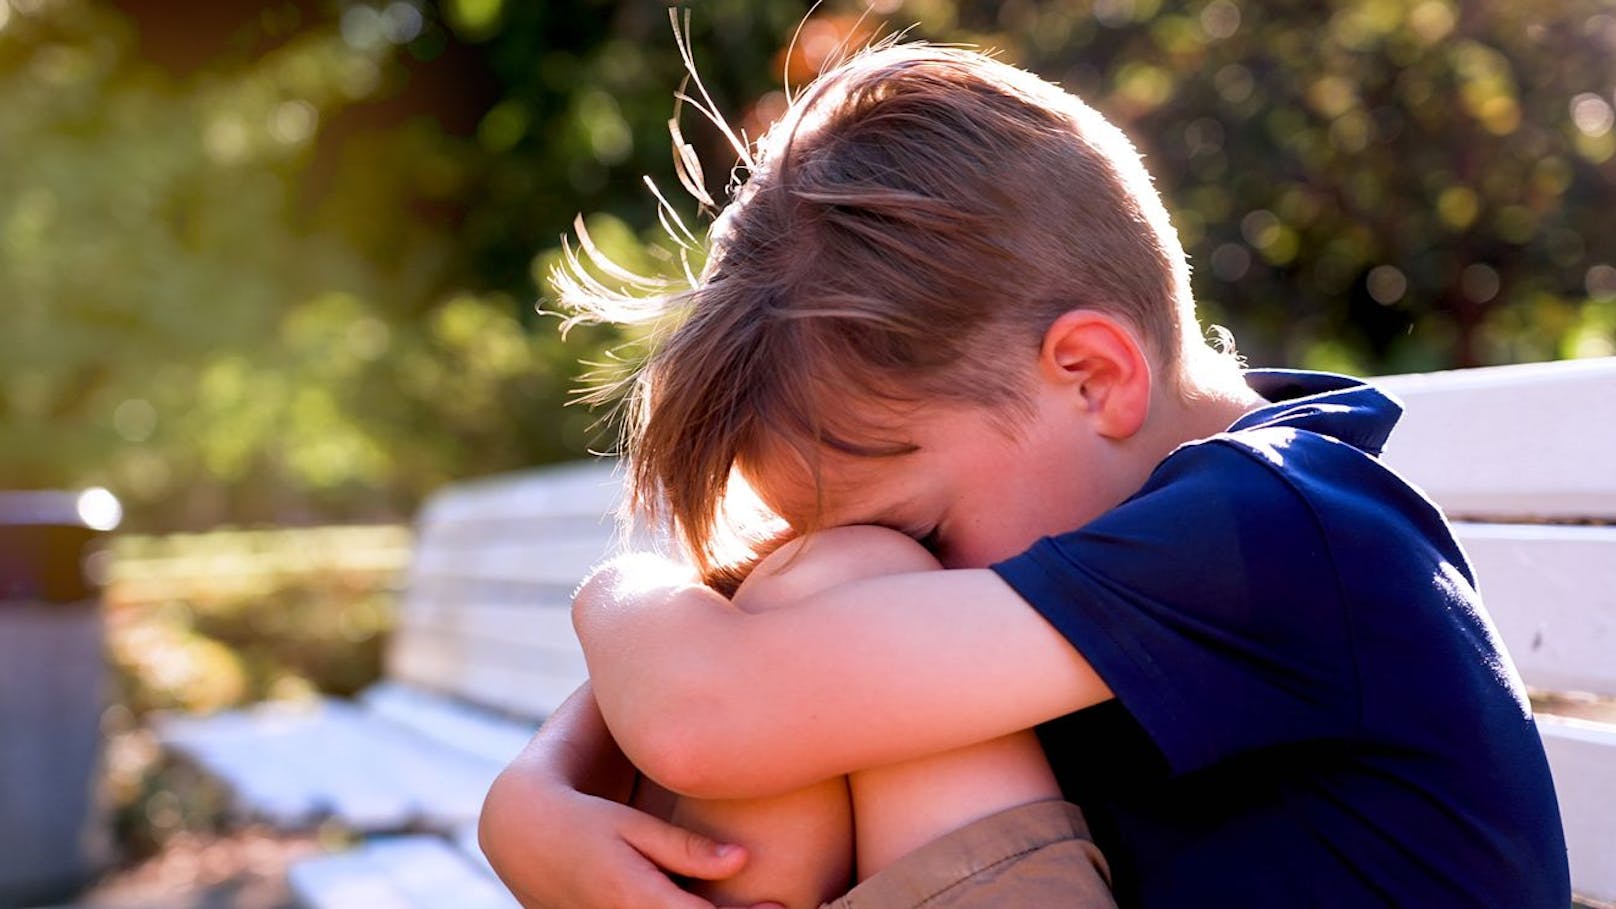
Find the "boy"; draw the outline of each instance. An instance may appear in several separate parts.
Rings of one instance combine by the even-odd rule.
[[[994,813],[949,814],[953,795],[991,793],[993,778],[968,762],[962,780],[902,771],[1034,728],[1063,794],[1084,808],[1122,906],[1564,906],[1570,901],[1563,841],[1546,765],[1523,691],[1476,597],[1472,573],[1436,509],[1375,459],[1399,412],[1394,402],[1359,381],[1315,374],[1242,372],[1199,340],[1183,253],[1136,154],[1117,130],[1072,96],[1032,76],[965,51],[898,45],[863,54],[819,80],[773,132],[715,232],[700,286],[671,301],[691,311],[642,370],[629,425],[631,484],[641,505],[670,518],[703,570],[715,567],[721,506],[736,472],[797,532],[880,524],[921,540],[948,571],[905,571],[891,553],[821,587],[740,604],[667,571],[608,565],[578,592],[574,615],[593,678],[494,786],[482,825],[489,858],[529,905],[708,905],[670,887],[658,871],[722,879],[746,858],[624,807],[634,766],[676,792],[707,799],[768,797],[853,774],[855,828],[894,822],[897,850],[938,838],[860,884],[853,906],[991,888],[992,866],[943,867],[932,848],[967,841],[1003,853],[1028,811],[1052,808],[1034,782]],[[819,536],[760,582],[787,584],[795,571],[858,562],[881,543]],[[858,778],[889,768],[900,776],[865,813]],[[1057,865],[1074,888],[1103,870],[1068,851]],[[1041,837],[1027,849],[1070,847],[1085,835],[1075,817],[1063,835]],[[1011,778],[1036,781],[1037,767],[1017,762]]]

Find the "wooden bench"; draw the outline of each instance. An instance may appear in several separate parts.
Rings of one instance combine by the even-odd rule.
[[[619,492],[609,464],[593,463],[452,487],[426,505],[418,525],[418,544],[387,662],[387,679],[350,704],[331,701],[297,715],[271,708],[166,724],[166,741],[233,784],[243,815],[303,827],[327,816],[368,835],[421,829],[446,835],[373,836],[360,849],[307,861],[292,871],[292,883],[306,905],[320,909],[454,905],[514,906],[481,864],[471,826],[487,784],[543,718],[582,680],[584,670],[567,614],[570,590],[588,567],[612,548],[615,529],[605,515]],[[1407,414],[1384,456],[1446,508],[1475,564],[1494,621],[1543,711],[1539,718],[1564,816],[1575,888],[1591,905],[1616,900],[1616,710],[1616,559],[1616,358],[1377,379],[1406,402]]]
[[[516,905],[488,871],[475,844],[475,820],[488,786],[548,714],[585,679],[585,667],[570,624],[570,593],[589,568],[614,550],[619,534],[610,513],[621,490],[610,462],[600,461],[460,484],[446,489],[425,504],[417,522],[415,547],[385,663],[385,678],[351,702],[328,700],[310,705],[272,705],[200,718],[167,718],[158,728],[165,745],[228,785],[238,817],[296,831],[328,822],[366,838],[358,849],[301,862],[290,872],[294,893],[310,909],[384,909],[431,906],[508,909]]]

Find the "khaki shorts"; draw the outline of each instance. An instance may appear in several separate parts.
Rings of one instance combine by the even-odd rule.
[[[820,909],[980,909],[1010,907],[1077,907],[1084,909],[1114,909],[1106,862],[1091,839],[1084,819],[1077,806],[1058,800],[1037,802],[1002,811],[950,833],[906,855]]]

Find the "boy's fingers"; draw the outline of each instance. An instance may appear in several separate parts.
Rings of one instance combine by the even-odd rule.
[[[680,888],[669,878],[656,869],[644,869],[647,877],[637,880],[620,892],[620,898],[610,901],[608,905],[627,909],[715,909],[710,902]]]
[[[718,843],[709,838],[642,814],[622,832],[624,840],[657,866],[671,873],[706,880],[721,880],[737,874],[746,863],[745,849],[737,845]]]

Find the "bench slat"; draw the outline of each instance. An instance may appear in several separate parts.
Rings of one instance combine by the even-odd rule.
[[[182,754],[226,782],[232,792],[236,809],[246,817],[262,819],[281,829],[299,829],[314,825],[323,809],[296,768],[275,758],[280,744],[300,724],[319,721],[312,717],[298,717],[266,711],[228,713],[197,719],[171,719],[157,724],[158,735],[166,746]]]
[[[434,648],[416,639],[390,651],[390,677],[463,698],[471,702],[508,713],[516,717],[543,718],[552,713],[585,679],[575,667],[556,670],[542,666],[517,664],[500,665],[466,660],[451,647]]]
[[[440,676],[418,680],[426,687],[445,693],[458,693],[457,676],[474,666],[524,668],[572,677],[582,682],[586,667],[582,652],[572,639],[535,645],[503,639],[495,635],[472,635],[459,628],[449,632],[439,632],[428,626],[416,626],[396,632],[388,655],[392,661],[432,660]],[[399,676],[395,666],[394,677]]]
[[[497,654],[516,649],[527,649],[547,653],[576,653],[581,666],[581,653],[571,621],[570,608],[562,605],[536,606],[470,601],[453,609],[435,609],[414,614],[394,635],[460,639],[456,643],[472,652],[484,645],[493,646]]]
[[[278,708],[251,710],[207,720],[170,725],[163,730],[164,739],[177,750],[186,754],[229,785],[241,810],[250,816],[263,816],[282,827],[308,827],[328,813],[343,817],[359,829],[397,829],[408,822],[412,813],[408,794],[398,790],[384,773],[357,773],[344,756],[374,750],[371,742],[355,734],[361,715],[348,704],[328,701],[317,708],[300,713]]]
[[[1452,517],[1570,519],[1598,518],[1616,519],[1616,385],[1616,357],[1375,378],[1371,381],[1397,395],[1406,405],[1406,414],[1388,443],[1384,460],[1428,492]]]
[[[1458,524],[1455,531],[1474,564],[1483,598],[1522,678],[1533,688],[1563,692],[1586,692],[1616,697],[1616,526],[1577,526]]]
[[[498,878],[481,847],[478,828],[478,824],[467,824],[462,826],[453,833],[450,838],[461,855],[491,877]]]
[[[373,840],[352,851],[301,861],[290,870],[289,878],[299,902],[308,909],[438,909],[519,909],[519,904],[482,868],[441,838],[426,836],[405,836]]]
[[[453,580],[477,579],[550,585],[569,588],[575,587],[595,565],[612,553],[611,540],[575,540],[554,542],[536,541],[525,543],[520,546],[508,545],[491,553],[472,553],[438,550],[424,550],[408,574],[410,589],[417,585],[429,585],[440,577]]]
[[[616,550],[619,539],[614,535],[581,532],[563,537],[524,537],[497,540],[475,548],[426,547],[416,557],[409,576],[430,577],[443,574],[453,577],[499,577],[557,584],[577,584],[588,570]]]
[[[360,694],[361,703],[374,715],[435,741],[476,755],[491,763],[502,767],[517,755],[537,729],[537,723],[512,720],[392,681],[382,681]]]
[[[615,473],[616,461],[598,459],[550,467],[543,470],[457,483],[430,498],[423,507],[420,520],[423,527],[482,522],[504,518],[523,520],[538,515],[552,516],[573,515],[593,520],[612,511],[621,497],[621,482]]]
[[[446,830],[475,818],[491,781],[522,745],[519,733],[505,740],[513,746],[500,756],[485,755],[421,735],[378,715],[344,702],[329,701],[299,713],[273,705],[197,720],[165,722],[159,731],[167,745],[189,756],[232,788],[239,808],[248,816],[263,817],[283,828],[307,828],[329,814],[360,832],[397,830],[415,824]]]
[[[1616,903],[1616,812],[1611,805],[1616,793],[1616,726],[1539,714],[1537,720],[1551,764],[1566,837],[1573,885],[1579,895]]]
[[[309,909],[420,909],[386,874],[357,852],[306,859],[295,864],[288,870],[288,882],[298,904]]]

